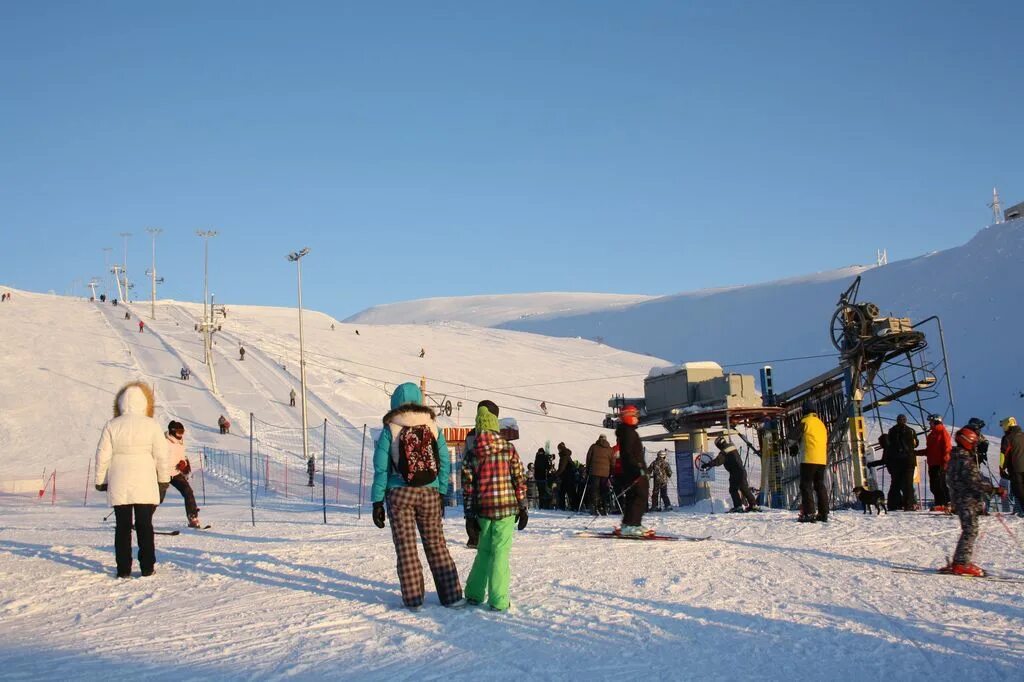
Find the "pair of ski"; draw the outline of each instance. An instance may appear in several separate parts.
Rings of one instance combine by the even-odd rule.
[[[651,534],[637,536],[621,535],[614,532],[589,531],[583,531],[576,533],[576,537],[628,540],[641,541],[682,541],[697,542],[711,539],[711,536],[682,536]]]
[[[167,531],[154,530],[154,534],[157,535],[175,536],[180,535],[181,531],[176,529],[177,530],[173,530]],[[212,525],[207,525],[193,528],[196,530],[206,530],[212,528]]]
[[[892,567],[891,570],[895,572],[902,573],[935,576],[942,576],[958,578],[965,578],[973,580],[1024,584],[1024,577],[1018,577],[1009,575],[995,574],[988,574],[984,576],[979,576],[959,575],[951,573],[942,573],[934,569],[917,568],[909,567]]]

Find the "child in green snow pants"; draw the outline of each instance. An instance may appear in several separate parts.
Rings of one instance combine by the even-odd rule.
[[[475,559],[465,587],[465,597],[471,602],[482,603],[486,600],[493,609],[504,611],[509,608],[510,565],[509,560],[515,526],[515,516],[508,516],[497,520],[479,517],[480,536]]]

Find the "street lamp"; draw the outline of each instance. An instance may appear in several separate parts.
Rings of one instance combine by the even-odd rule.
[[[303,443],[303,454],[305,462],[309,461],[307,421],[306,369],[304,355],[304,345],[302,307],[302,286],[301,259],[309,253],[311,249],[307,247],[297,252],[293,252],[287,256],[288,260],[297,264],[298,287],[299,334],[300,346],[300,364],[301,402],[301,408]]]
[[[203,321],[201,326],[204,336],[204,353],[206,363],[209,369],[211,384],[211,389],[214,394],[218,393],[213,362],[212,343],[212,305],[207,315],[208,291],[208,247],[210,238],[217,236],[217,232],[213,230],[197,230],[196,235],[204,239],[204,270]]]
[[[154,321],[156,319],[155,312],[156,286],[157,280],[155,258],[156,248],[155,250],[156,238],[163,230],[160,228],[149,227],[151,228],[146,228],[146,232],[150,234],[152,238],[152,257],[151,280],[151,316]]]

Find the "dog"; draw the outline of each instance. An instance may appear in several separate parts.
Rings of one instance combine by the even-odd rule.
[[[887,513],[887,509],[883,492],[878,490],[868,490],[859,486],[853,489],[864,509],[864,514],[868,514],[872,505],[876,506],[876,515],[881,514],[882,510]]]

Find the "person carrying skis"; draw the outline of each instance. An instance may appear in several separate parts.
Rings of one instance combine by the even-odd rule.
[[[978,535],[978,517],[984,509],[984,497],[993,493],[1006,494],[1001,488],[996,488],[981,474],[976,452],[980,434],[969,425],[957,431],[954,437],[955,445],[952,449],[947,470],[947,481],[951,501],[960,520],[961,532],[952,561],[938,572],[981,577],[986,575],[985,571],[971,561],[975,541]]]
[[[464,514],[467,536],[467,547],[474,549],[478,547],[480,531],[480,527],[475,516],[471,513],[470,509],[464,505]],[[470,453],[474,447],[477,433],[475,426],[467,435],[463,450],[463,457]],[[496,418],[499,416],[500,409],[493,401],[487,400],[483,400],[478,403],[477,408],[486,407],[491,414]]]
[[[723,465],[729,474],[729,491],[733,504],[732,512],[746,512],[759,511],[756,505],[756,500],[749,486],[747,473],[738,450],[724,433],[716,437],[715,444],[720,453],[713,459],[701,465],[701,470],[707,470],[716,466]]]
[[[621,476],[624,496],[622,524],[617,533],[625,537],[641,537],[653,534],[653,531],[642,526],[642,518],[646,509],[649,490],[648,473],[644,455],[644,449],[637,432],[639,421],[639,410],[635,406],[627,405],[620,412],[620,422],[615,431],[622,469]]]
[[[1024,433],[1014,417],[1008,417],[999,422],[1004,431],[1000,447],[1001,456],[1000,469],[1001,476],[1010,481],[1010,486],[1016,502],[1016,515],[1024,518]]]
[[[424,600],[424,581],[417,549],[417,539],[421,539],[441,604],[455,609],[465,605],[457,569],[447,547],[442,524],[444,496],[448,493],[451,459],[442,431],[438,428],[434,411],[423,405],[422,393],[415,383],[408,382],[398,386],[391,397],[391,409],[383,418],[384,427],[374,449],[374,475],[371,496],[373,504],[372,521],[379,528],[384,528],[386,519],[390,518],[391,531],[397,557],[397,570],[404,607],[412,611],[420,611]]]
[[[183,497],[188,525],[191,528],[201,528],[198,515],[199,511],[194,494],[188,479],[191,472],[191,465],[187,456],[183,440],[185,430],[184,425],[180,422],[173,420],[168,423],[166,435],[168,455],[167,459],[169,484],[175,488]],[[162,505],[165,499],[166,487],[161,487],[160,504]]]
[[[801,513],[798,520],[803,523],[828,522],[829,498],[825,482],[825,475],[827,468],[827,454],[828,432],[811,401],[807,400],[802,405],[802,418],[787,441],[790,447],[796,447],[801,458],[800,469]],[[817,501],[817,510],[815,503],[815,497]]]
[[[671,506],[667,491],[668,487],[668,482],[672,475],[671,467],[667,459],[667,450],[662,449],[658,452],[650,470],[653,484],[651,496],[651,511],[671,511]]]
[[[154,574],[156,559],[152,518],[161,497],[161,492],[169,483],[167,472],[167,442],[162,431],[152,416],[154,412],[154,396],[151,386],[141,382],[132,382],[121,388],[114,400],[114,418],[104,426],[96,451],[94,484],[97,491],[107,492],[108,503],[113,507],[116,521],[115,540],[116,574],[118,578],[130,578],[132,566],[132,530],[134,526],[138,546],[138,558],[143,578]]]
[[[947,512],[949,504],[949,494],[946,479],[946,470],[952,448],[952,440],[948,431],[944,426],[942,417],[936,413],[928,416],[929,430],[926,439],[926,447],[924,451],[918,451],[917,455],[926,457],[928,472],[929,487],[933,497],[932,511],[941,512]]]
[[[291,408],[296,406],[296,393],[293,387],[290,391],[289,396],[290,404]]]
[[[467,519],[474,518],[479,527],[479,542],[476,556],[466,584],[466,601],[471,604],[480,604],[487,600],[492,611],[507,611],[510,605],[509,596],[510,570],[509,561],[514,529],[524,530],[529,519],[526,504],[526,481],[521,462],[514,445],[501,435],[497,416],[485,405],[480,405],[476,411],[474,447],[463,458],[461,477]]]
[[[902,506],[903,511],[913,511],[917,508],[914,486],[914,476],[916,468],[916,449],[919,443],[915,430],[907,424],[907,418],[904,413],[897,416],[897,422],[888,432],[889,455],[892,461],[892,470],[894,477],[898,476],[898,481],[894,480],[901,492]],[[894,510],[890,505],[889,510]]]
[[[589,447],[586,457],[587,480],[586,485],[589,497],[590,514],[595,515],[607,515],[608,503],[609,482],[615,457],[613,449],[605,435],[601,434],[595,443]]]

